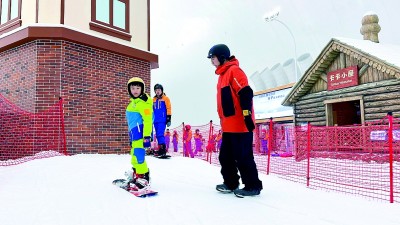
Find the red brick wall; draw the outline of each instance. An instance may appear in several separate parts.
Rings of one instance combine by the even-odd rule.
[[[129,79],[134,76],[140,76],[145,82],[147,87],[146,91],[149,92],[150,76],[150,63],[123,56],[97,49],[69,42],[63,42],[63,64],[61,80],[62,84],[62,95],[65,101],[65,120],[67,135],[67,147],[69,152],[74,153],[78,153],[84,150],[91,153],[124,153],[130,151],[129,141],[125,116],[125,109],[129,101],[129,97],[126,84]]]
[[[83,45],[61,40],[37,40],[4,52],[0,53],[0,93],[12,101],[30,110],[41,111],[56,103],[61,96],[64,100],[64,108],[65,128],[67,140],[67,150],[69,154],[83,153],[124,153],[129,152],[127,129],[125,118],[125,109],[130,100],[127,91],[126,82],[133,76],[140,76],[146,82],[146,92],[149,93],[150,75],[150,63],[132,58]],[[33,103],[36,97],[35,106]]]
[[[0,94],[2,95],[22,109],[29,112],[34,112],[35,108],[35,103],[34,105],[35,98],[36,76],[36,47],[35,43],[31,42],[6,51],[0,52]]]
[[[62,65],[62,44],[60,41],[42,40],[35,41],[36,46],[37,58],[36,90],[36,113],[48,109],[52,105],[56,103],[59,99],[60,95],[60,80]]]

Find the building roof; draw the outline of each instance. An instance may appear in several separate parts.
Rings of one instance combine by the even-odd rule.
[[[282,103],[283,105],[288,106],[292,105],[298,101],[302,96],[306,95],[318,80],[326,74],[326,70],[332,63],[340,53],[344,53],[380,71],[387,73],[395,78],[400,79],[400,46],[396,45],[377,43],[367,40],[360,40],[344,38],[332,38],[313,63],[301,78],[295,85]]]

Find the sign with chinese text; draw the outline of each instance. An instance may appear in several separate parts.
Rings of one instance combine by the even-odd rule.
[[[371,131],[370,136],[370,140],[375,141],[387,141],[388,139],[388,135],[387,131],[383,130],[374,130],[376,131]],[[400,130],[393,130],[392,133],[393,134],[392,136],[394,141],[399,141],[400,139]]]
[[[327,77],[328,91],[354,86],[358,85],[358,71],[357,66],[352,66],[350,67],[334,71],[328,73]]]
[[[268,119],[272,117],[274,118],[279,117],[293,116],[293,110],[291,106],[286,106],[280,105],[286,96],[292,88],[287,88],[254,96],[253,99],[254,109],[255,115],[255,119]]]

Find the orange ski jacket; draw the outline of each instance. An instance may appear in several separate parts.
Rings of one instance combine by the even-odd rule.
[[[226,62],[222,65],[217,67],[215,73],[219,76],[217,86],[217,104],[218,114],[220,118],[222,131],[225,132],[239,133],[248,132],[245,124],[241,106],[240,102],[240,98],[238,93],[245,87],[249,86],[247,77],[246,75],[239,66],[239,61],[233,56]],[[253,122],[254,120],[254,113],[252,113]],[[254,111],[252,108],[252,112]]]

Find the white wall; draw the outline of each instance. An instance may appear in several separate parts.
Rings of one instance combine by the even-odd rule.
[[[35,23],[36,15],[36,1],[25,1],[27,0],[23,1],[22,0],[21,13],[22,26],[33,23]]]
[[[61,6],[61,1],[59,0],[39,0],[39,9],[38,14],[39,12],[38,22],[41,23],[60,24]],[[80,14],[75,14],[76,17]],[[86,2],[84,1],[79,1],[82,2]],[[78,0],[74,0],[72,1],[76,1]],[[33,10],[35,9],[34,7]]]
[[[91,21],[91,0],[65,0],[64,25],[85,33],[130,46],[138,49],[147,50],[148,44],[147,1],[139,0],[130,0],[130,34],[132,37],[131,41],[127,41],[95,31],[90,30],[89,24]],[[51,24],[60,25],[61,17],[61,0],[39,0],[38,17],[38,24]],[[32,0],[24,0],[22,3],[22,9],[21,13],[22,25],[24,26],[35,23],[36,17],[36,1]]]

